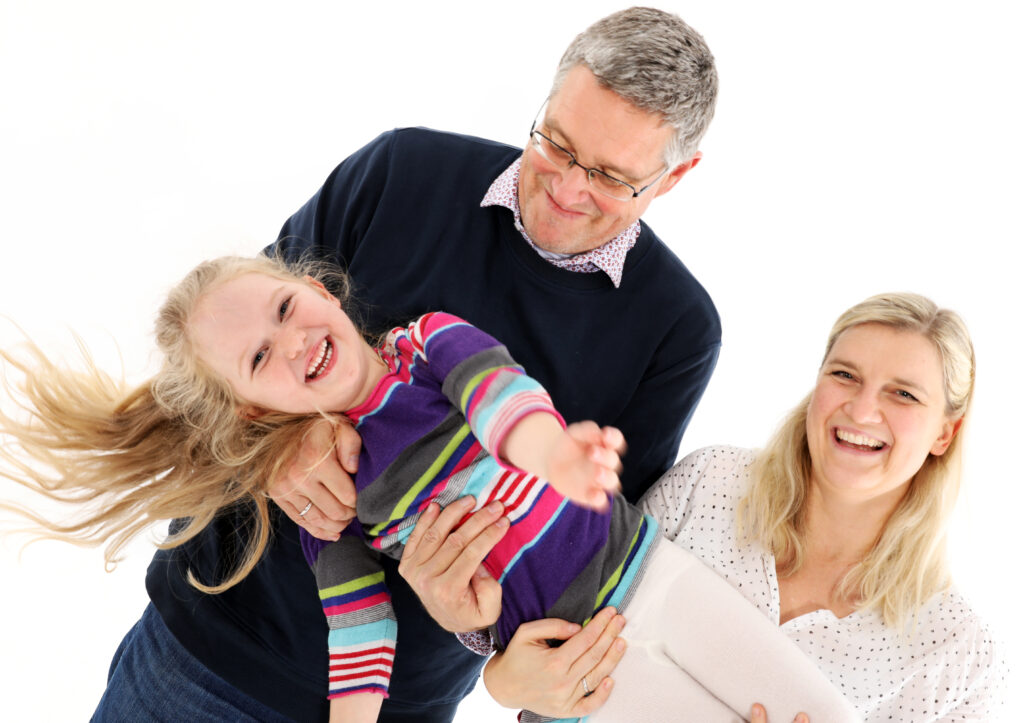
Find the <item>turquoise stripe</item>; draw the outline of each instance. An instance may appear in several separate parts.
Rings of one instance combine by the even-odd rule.
[[[564,499],[543,527],[528,544],[521,547],[515,556],[510,559],[498,582],[503,583],[507,575],[515,566],[522,555],[528,550],[537,544],[543,538],[550,527],[559,518],[562,511],[566,505],[570,504],[567,499]],[[538,501],[534,500],[535,504]]]
[[[605,606],[612,606],[619,608],[626,591],[630,590],[638,572],[642,567],[643,563],[652,544],[657,540],[659,536],[657,523],[651,515],[645,515],[648,527],[647,533],[644,537],[629,567],[623,571],[622,577],[617,585],[615,590]]]
[[[397,638],[397,623],[392,620],[382,620],[374,622],[329,631],[328,640],[329,645],[339,647],[356,645],[374,642],[394,642]]]
[[[499,479],[504,470],[493,457],[487,456],[474,464],[471,474],[464,487],[458,493],[458,497],[472,495],[476,500],[476,509],[480,508],[485,500],[490,496],[492,489],[497,487]],[[411,525],[404,528],[388,534],[394,534],[400,545],[405,545],[415,526]],[[391,544],[390,537],[387,544]]]
[[[494,457],[488,455],[476,463],[469,478],[459,496],[473,495],[477,502],[477,506],[481,506],[486,497],[490,495],[492,488],[496,487],[504,470],[498,463]]]
[[[497,389],[497,395],[489,398],[488,404],[484,405],[478,404],[476,398],[472,399],[466,412],[475,431],[487,430],[491,419],[497,411],[502,411],[508,400],[518,394],[543,392],[543,387],[533,379],[522,374],[509,371],[509,368],[501,368],[505,373],[514,376],[511,380],[498,379],[494,381],[486,392],[481,392],[477,389],[473,390],[472,394],[485,393],[489,395],[495,391],[495,385],[499,385]],[[484,435],[477,433],[478,439],[485,439]]]

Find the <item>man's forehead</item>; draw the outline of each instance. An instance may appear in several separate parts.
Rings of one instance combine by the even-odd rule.
[[[672,129],[660,115],[640,108],[601,84],[585,66],[578,66],[569,72],[561,86],[551,97],[542,110],[540,124],[559,136],[556,140],[580,156],[580,163],[639,179],[648,176],[662,160],[664,149],[671,137]]]

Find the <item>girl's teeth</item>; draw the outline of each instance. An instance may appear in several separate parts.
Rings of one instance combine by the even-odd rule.
[[[318,377],[324,370],[332,355],[332,348],[328,340],[325,338],[321,346],[320,352],[315,359],[311,362],[306,375],[308,379],[312,379]]]

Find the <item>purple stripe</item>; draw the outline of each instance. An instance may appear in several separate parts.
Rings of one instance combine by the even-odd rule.
[[[598,513],[569,504],[565,506],[556,522],[550,526],[541,540],[523,555],[503,581],[502,613],[497,624],[499,643],[503,648],[521,623],[546,617],[547,611],[606,544],[610,525],[610,512]]]

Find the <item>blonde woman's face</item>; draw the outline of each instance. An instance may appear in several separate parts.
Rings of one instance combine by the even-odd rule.
[[[883,495],[900,496],[929,454],[942,455],[951,443],[956,425],[947,415],[940,356],[932,343],[921,334],[877,324],[861,324],[840,334],[823,365],[808,408],[807,431],[812,467],[812,482],[855,501]]]
[[[219,285],[200,299],[189,323],[201,360],[226,379],[236,394],[248,403],[243,412],[255,416],[267,410],[293,413],[342,412],[357,406],[369,396],[384,370],[375,353],[341,309],[340,302],[315,281],[291,282],[252,272]]]

